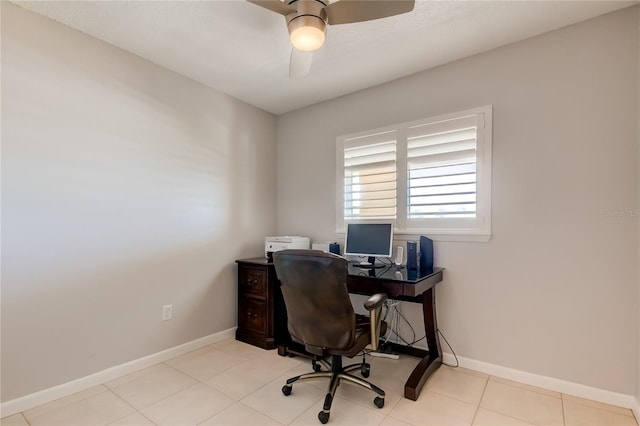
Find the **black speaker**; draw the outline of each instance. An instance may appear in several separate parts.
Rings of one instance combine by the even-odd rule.
[[[340,255],[340,244],[336,242],[329,244],[329,252],[335,254]]]
[[[407,259],[406,266],[407,264],[407,269],[412,270],[417,270],[417,243],[414,241],[408,241],[407,244]]]
[[[433,241],[429,238],[424,236],[420,236],[420,268],[422,271],[429,270],[433,269],[434,263],[434,258]]]

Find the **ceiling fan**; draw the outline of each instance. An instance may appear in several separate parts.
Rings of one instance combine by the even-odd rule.
[[[248,0],[249,2],[285,16],[285,18],[293,47],[291,57],[289,74],[291,78],[298,78],[307,75],[311,67],[312,52],[320,48],[324,43],[327,25],[333,25],[367,21],[402,14],[412,11],[416,0],[338,0],[331,3],[327,0]]]

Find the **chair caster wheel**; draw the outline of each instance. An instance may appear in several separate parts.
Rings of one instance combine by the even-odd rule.
[[[291,394],[292,390],[292,386],[288,385],[286,385],[281,388],[282,392],[285,396],[289,396]]]
[[[315,372],[320,372],[321,370],[321,365],[314,360],[312,362],[312,367]]]
[[[318,413],[318,417],[319,421],[323,424],[325,424],[328,422],[330,414],[326,412],[322,411]]]
[[[370,364],[366,363],[361,366],[361,374],[364,378],[368,378],[370,375]]]
[[[380,397],[376,397],[374,400],[374,404],[380,409],[384,407],[384,402],[385,402],[384,398]]]

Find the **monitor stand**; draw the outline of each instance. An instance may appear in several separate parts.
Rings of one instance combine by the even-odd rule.
[[[363,262],[361,262],[355,266],[362,268],[369,269],[381,268],[385,266],[384,264],[377,264],[375,263],[376,257],[372,256],[369,256],[367,261]]]

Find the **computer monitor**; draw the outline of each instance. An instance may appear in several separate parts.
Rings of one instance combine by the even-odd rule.
[[[347,224],[345,239],[345,247],[344,254],[356,256],[368,256],[368,262],[361,262],[359,266],[367,268],[371,268],[376,267],[375,260],[376,257],[392,257],[393,229],[394,224],[391,222],[356,222]]]

